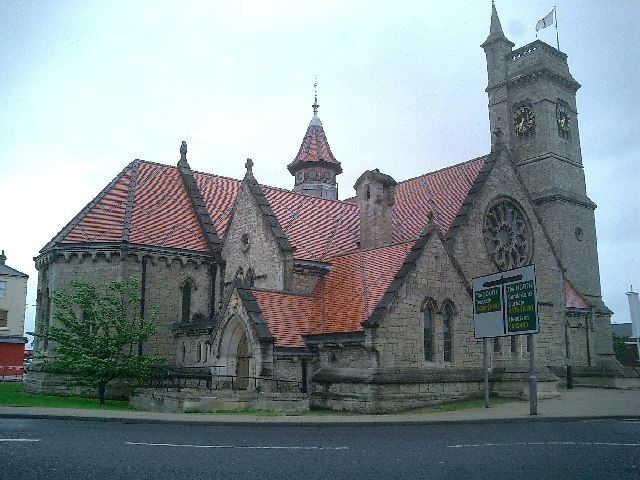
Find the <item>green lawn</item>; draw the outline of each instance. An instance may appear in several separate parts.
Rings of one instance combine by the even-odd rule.
[[[38,395],[23,393],[23,382],[0,382],[0,406],[33,407],[70,408],[107,410],[136,410],[125,401],[107,400],[106,404],[101,406],[97,399],[74,397],[52,396]],[[192,413],[198,413],[218,415],[233,414],[263,416],[290,415],[299,416],[354,415],[354,413],[325,410],[314,410],[307,412],[288,413],[269,411],[261,411],[248,409],[232,410],[214,412],[199,412],[195,409]],[[401,414],[435,413],[483,407],[483,399],[472,400],[399,412]],[[494,405],[515,401],[510,399],[491,398],[490,404]]]
[[[437,406],[420,408],[403,412],[401,412],[407,414],[422,413],[438,413],[451,411],[464,410],[475,408],[479,408],[484,406],[484,398],[480,399],[476,399],[460,402],[451,403]],[[519,401],[515,399],[510,399],[491,397],[490,400],[490,407],[499,404],[509,403]]]
[[[24,383],[20,382],[0,382],[0,406],[33,407],[68,408],[93,409],[104,410],[134,410],[127,401],[107,400],[104,405],[100,405],[98,399],[75,397],[52,396],[28,394],[23,392]]]

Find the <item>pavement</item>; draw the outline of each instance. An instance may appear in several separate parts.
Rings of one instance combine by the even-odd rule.
[[[163,422],[187,424],[280,424],[284,425],[361,424],[432,424],[452,422],[463,423],[526,421],[548,421],[574,419],[578,420],[593,419],[640,419],[640,390],[627,390],[580,388],[569,390],[562,390],[559,398],[538,401],[538,415],[534,416],[529,415],[529,401],[515,401],[507,403],[493,404],[488,408],[481,407],[450,411],[421,413],[409,412],[397,414],[363,415],[332,414],[328,413],[302,415],[298,414],[266,416],[251,414],[224,414],[168,413],[137,411],[120,411],[33,407],[0,407],[0,418],[35,418],[110,421],[119,421],[127,423],[152,423]]]
[[[526,420],[541,421],[575,419],[640,418],[640,390],[623,390],[588,388],[575,388],[571,390],[562,390],[559,398],[538,401],[538,416],[529,415],[529,401],[516,401],[490,405],[488,409],[483,407],[443,412],[408,412],[396,414],[372,415],[354,415],[323,413],[316,415],[273,415],[229,414],[171,413],[60,408],[30,407],[0,407],[0,418],[53,418],[78,420],[119,421],[130,423],[146,423],[165,422],[189,424],[306,424],[413,424],[459,422],[480,422]]]

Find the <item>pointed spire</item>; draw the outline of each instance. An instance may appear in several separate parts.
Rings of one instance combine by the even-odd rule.
[[[492,0],[492,10],[491,17],[490,32],[489,37],[503,37],[504,35],[495,5],[495,2]]]
[[[497,40],[504,40],[511,43],[505,36],[501,24],[494,1],[492,0],[492,10],[491,15],[490,30],[489,35],[485,41],[482,45],[482,48]]]

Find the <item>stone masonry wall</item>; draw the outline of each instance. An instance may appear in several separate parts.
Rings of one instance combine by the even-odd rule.
[[[237,198],[233,217],[226,236],[222,252],[223,257],[226,261],[225,283],[233,280],[239,267],[241,266],[245,275],[249,268],[253,269],[255,276],[255,287],[264,289],[283,290],[285,285],[285,267],[287,263],[285,256],[279,247],[270,229],[261,214],[254,199],[244,182]],[[243,235],[247,235],[248,243],[243,241]]]
[[[209,301],[210,283],[208,271],[208,263],[202,263],[201,259],[190,259],[184,256],[160,254],[147,254],[146,285],[145,298],[146,316],[150,315],[153,307],[157,308],[156,333],[142,346],[145,354],[163,356],[170,365],[174,360],[173,336],[170,329],[172,323],[180,320],[181,308],[181,287],[185,280],[190,279],[196,287],[192,290],[191,305],[192,316],[198,313],[209,315]],[[53,324],[53,305],[51,301],[47,302],[47,292],[50,298],[55,291],[68,289],[71,281],[76,280],[92,284],[103,290],[113,281],[120,281],[129,277],[137,277],[142,287],[142,256],[132,251],[105,251],[68,252],[51,254],[49,259],[39,265],[38,295],[40,299],[36,315],[36,331],[41,331],[48,322]],[[44,346],[38,340],[36,348],[40,351]]]
[[[317,284],[320,280],[322,278],[319,274],[302,272],[294,272],[293,277],[293,292],[298,295],[312,295],[315,288]]]
[[[394,367],[409,367],[430,368],[448,366],[457,367],[476,366],[482,364],[481,342],[473,338],[473,320],[471,299],[462,280],[457,273],[441,241],[434,231],[413,271],[407,277],[389,311],[375,331],[373,345],[379,353],[379,361],[385,368]],[[424,322],[421,308],[427,299],[433,299],[438,307],[433,317],[434,361],[425,361],[424,346]],[[451,362],[444,362],[443,351],[443,320],[442,309],[445,301],[453,302],[455,312],[452,322],[452,351]]]
[[[153,307],[157,308],[156,332],[146,343],[142,350],[146,354],[163,356],[170,365],[177,362],[175,345],[171,328],[172,324],[181,320],[182,294],[182,287],[188,279],[193,285],[191,295],[191,318],[197,315],[209,317],[211,308],[210,303],[211,282],[209,271],[209,263],[203,263],[182,257],[161,256],[151,258],[147,265],[146,297],[145,301],[147,313]]]
[[[565,304],[563,276],[559,265],[552,253],[550,245],[534,212],[531,204],[514,171],[504,151],[497,160],[492,172],[468,213],[464,222],[459,228],[452,244],[453,251],[468,279],[496,272],[498,269],[489,256],[484,240],[483,229],[485,214],[488,207],[497,196],[505,196],[518,202],[529,219],[533,238],[533,252],[532,263],[536,266],[537,287],[539,310],[540,333],[535,336],[537,361],[539,365],[565,365],[564,316]]]

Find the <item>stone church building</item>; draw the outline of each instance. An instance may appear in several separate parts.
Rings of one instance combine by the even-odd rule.
[[[136,160],[129,164],[41,250],[35,261],[39,272],[37,329],[44,330],[52,320],[50,294],[76,279],[102,284],[134,275],[141,280],[142,314],[158,307],[157,332],[143,347],[143,354],[162,355],[172,367],[199,367],[217,377],[233,378],[237,389],[277,390],[275,380],[301,386],[312,406],[374,412],[478,396],[482,389],[482,342],[474,339],[471,278],[532,263],[536,266],[540,331],[534,338],[541,394],[553,394],[569,363],[582,381],[611,386],[623,374],[613,355],[609,311],[601,297],[594,213],[596,206],[586,195],[575,94],[580,86],[569,71],[566,54],[539,40],[518,49],[506,38],[493,5],[489,35],[482,45],[487,59],[491,150],[487,155],[403,181],[384,173],[390,166],[363,172],[355,184],[355,197],[339,201],[336,179],[344,167],[332,151],[314,102],[314,114],[288,169],[295,180],[291,191],[263,185],[254,176],[250,159],[242,180],[192,170],[184,143],[176,166]],[[528,353],[525,337],[496,338],[492,345],[493,391],[517,395],[526,389]],[[50,347],[41,341],[36,348],[45,353]]]

